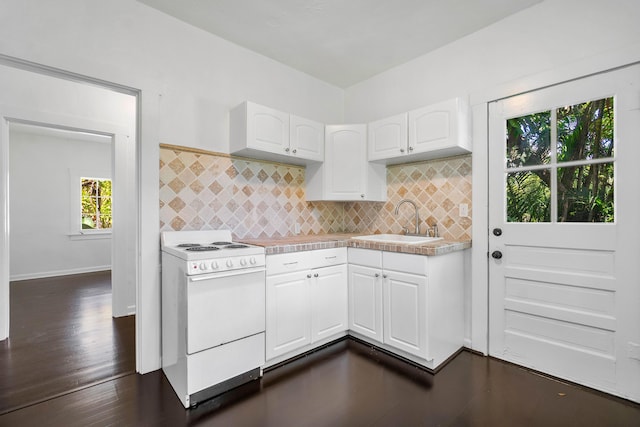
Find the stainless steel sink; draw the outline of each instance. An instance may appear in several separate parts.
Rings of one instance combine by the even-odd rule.
[[[442,240],[442,237],[413,236],[406,235],[388,234],[377,234],[373,235],[360,236],[352,237],[352,239],[359,240],[381,243],[402,244],[417,245],[431,243],[437,241]]]

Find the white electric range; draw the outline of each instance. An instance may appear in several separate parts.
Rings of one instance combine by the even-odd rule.
[[[261,377],[265,358],[265,252],[263,247],[235,243],[229,230],[204,230],[200,231],[171,231],[161,233],[162,267],[162,366],[165,374],[185,408],[189,407],[244,383]]]

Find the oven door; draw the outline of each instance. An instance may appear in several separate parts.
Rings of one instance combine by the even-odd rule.
[[[187,302],[187,353],[191,354],[227,343],[265,331],[265,269],[261,267],[254,269],[247,269],[188,277]]]

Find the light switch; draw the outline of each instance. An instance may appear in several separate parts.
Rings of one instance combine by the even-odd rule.
[[[462,217],[468,217],[468,204],[464,203],[461,203],[459,206],[459,216]]]

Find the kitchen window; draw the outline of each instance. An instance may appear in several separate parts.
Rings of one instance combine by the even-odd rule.
[[[506,122],[506,216],[508,222],[556,222],[609,223],[614,221],[614,98],[608,97],[509,119]]]

